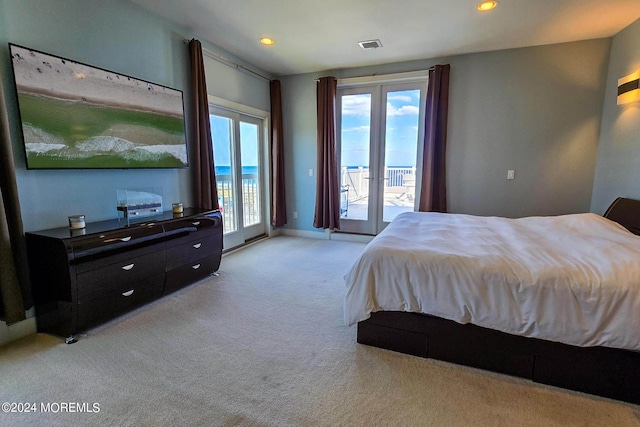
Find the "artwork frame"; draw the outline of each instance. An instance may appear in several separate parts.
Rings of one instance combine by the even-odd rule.
[[[189,164],[184,115],[184,95],[180,90],[73,60],[15,44],[9,43],[10,53],[23,140],[23,147],[27,169],[164,169],[187,168]]]

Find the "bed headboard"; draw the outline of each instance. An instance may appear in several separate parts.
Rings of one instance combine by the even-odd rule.
[[[609,207],[603,216],[620,224],[636,235],[640,235],[640,201],[621,197],[618,197]]]

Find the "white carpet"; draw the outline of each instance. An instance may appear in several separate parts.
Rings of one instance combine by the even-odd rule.
[[[220,277],[212,277],[81,336],[77,344],[65,345],[61,338],[38,333],[0,348],[0,402],[36,402],[37,413],[0,413],[0,425],[106,425],[177,426],[200,425],[225,426],[413,426],[640,426],[639,407],[541,385],[532,382],[422,358],[414,357],[356,344],[356,327],[347,328],[342,321],[342,302],[345,290],[342,277],[365,244],[278,236],[223,257]],[[54,410],[60,402],[99,403],[99,413],[41,413],[40,402],[51,403]]]

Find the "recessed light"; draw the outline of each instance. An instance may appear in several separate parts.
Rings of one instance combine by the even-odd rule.
[[[264,45],[271,45],[275,44],[275,40],[271,38],[267,37],[263,37],[265,38],[260,39],[260,43]]]
[[[492,1],[484,1],[478,4],[477,6],[477,10],[483,12],[491,10],[497,7],[499,3],[499,2],[494,0]]]

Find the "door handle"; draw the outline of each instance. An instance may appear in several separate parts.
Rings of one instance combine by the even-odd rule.
[[[198,244],[194,244],[193,246],[195,249],[199,249],[200,248],[202,244],[200,243],[196,243]]]
[[[131,296],[134,292],[133,288],[132,290],[127,291],[121,294],[124,296],[127,297]]]
[[[131,264],[120,267],[124,270],[128,271],[132,269],[133,268],[135,264],[133,263]]]
[[[194,226],[198,226],[200,223],[200,221],[194,221],[196,222],[192,222],[192,223]]]
[[[201,264],[197,264],[193,266],[192,265],[192,269],[196,270],[200,268]]]

